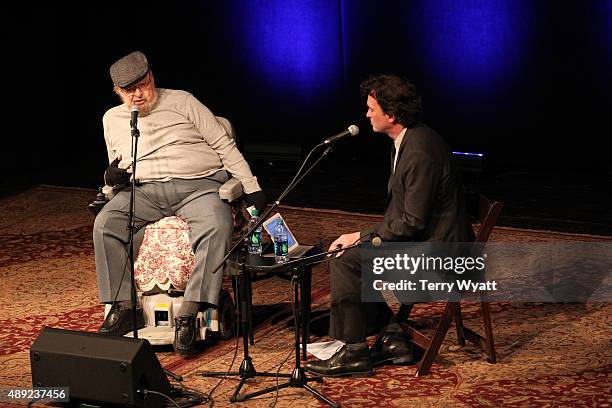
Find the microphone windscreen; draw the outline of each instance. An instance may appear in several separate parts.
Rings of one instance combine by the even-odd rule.
[[[380,236],[375,236],[371,239],[371,243],[374,247],[378,247],[382,245],[382,238],[381,240]]]

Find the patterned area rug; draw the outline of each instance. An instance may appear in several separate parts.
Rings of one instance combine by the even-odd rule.
[[[314,388],[343,406],[497,407],[610,406],[612,402],[612,328],[609,321],[612,308],[609,304],[568,304],[496,303],[491,305],[495,340],[499,362],[495,365],[488,364],[478,349],[468,345],[458,350],[452,327],[428,376],[414,378],[414,366],[378,368],[374,377],[359,379],[332,379],[313,384]],[[30,387],[29,349],[43,326],[94,332],[102,322],[103,307],[98,304],[91,232],[93,217],[86,207],[95,196],[94,191],[40,186],[0,201],[0,305],[0,387]],[[275,305],[283,305],[288,312],[291,293],[289,282],[275,278],[254,283],[254,301],[258,324],[255,328],[255,345],[249,348],[257,371],[276,371],[284,360],[280,372],[291,372],[293,365],[293,332]],[[330,211],[282,207],[280,211],[300,241],[325,247],[342,232],[355,231],[380,219],[376,216]],[[240,341],[233,339],[206,345],[192,358],[184,358],[167,349],[156,349],[160,362],[167,369],[184,376],[186,385],[207,394],[220,380],[199,376],[201,370],[227,371]],[[603,241],[612,238],[504,228],[496,228],[491,240],[520,242],[545,241]],[[326,310],[329,300],[328,272],[325,264],[314,268],[312,298],[314,310]],[[280,390],[275,404],[280,407],[324,406],[311,395],[298,387]],[[412,318],[424,324],[433,324],[442,311],[441,303],[415,306]],[[215,406],[230,406],[229,398],[239,381],[235,377],[224,381],[214,392]],[[275,384],[275,379],[258,378],[247,381],[244,391],[255,391]],[[479,328],[480,316],[476,307],[468,304],[465,308],[466,326]],[[239,405],[263,407],[274,402],[274,392],[253,399]],[[239,346],[233,370],[242,361],[242,350]],[[329,340],[312,336],[312,341]]]

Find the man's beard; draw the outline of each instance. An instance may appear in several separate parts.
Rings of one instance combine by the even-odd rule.
[[[158,94],[156,90],[154,93],[153,100],[149,102],[145,102],[142,106],[139,106],[139,116],[146,116],[152,111],[156,104],[158,100]]]
[[[139,116],[146,116],[152,111],[156,104],[158,100],[158,93],[156,88],[154,91],[153,98],[150,102],[146,102],[142,105],[137,105],[139,109]],[[127,106],[134,104],[133,99],[129,101],[129,97],[126,97],[120,94],[118,94],[120,100]]]

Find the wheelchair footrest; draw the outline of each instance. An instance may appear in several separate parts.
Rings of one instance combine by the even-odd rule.
[[[154,295],[142,296],[140,302],[143,308],[145,320],[145,328],[139,330],[139,337],[148,339],[152,345],[163,345],[172,344],[174,340],[175,328],[174,319],[177,315],[183,300],[182,296],[177,296],[163,293]],[[199,312],[196,321],[196,326],[198,330],[198,340],[203,340],[212,332],[217,332],[219,329],[217,310],[212,309],[208,309],[202,312]],[[127,336],[131,336],[130,332]]]
[[[169,345],[173,344],[175,335],[175,330],[174,326],[170,327],[160,326],[146,326],[146,327],[138,331],[139,338],[147,339],[151,345]],[[210,333],[209,327],[204,326],[200,326],[197,337],[197,341],[205,340]],[[133,337],[132,331],[124,336],[127,337]]]

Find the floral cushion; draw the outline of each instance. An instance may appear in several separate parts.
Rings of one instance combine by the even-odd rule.
[[[188,233],[189,229],[185,221],[178,217],[174,216],[161,219],[146,226],[143,242],[140,248],[134,265],[136,284],[140,291],[148,291],[157,286],[163,290],[168,290],[171,285],[175,288],[181,290],[185,289],[187,282],[193,271],[195,262],[195,257],[190,245]]]

